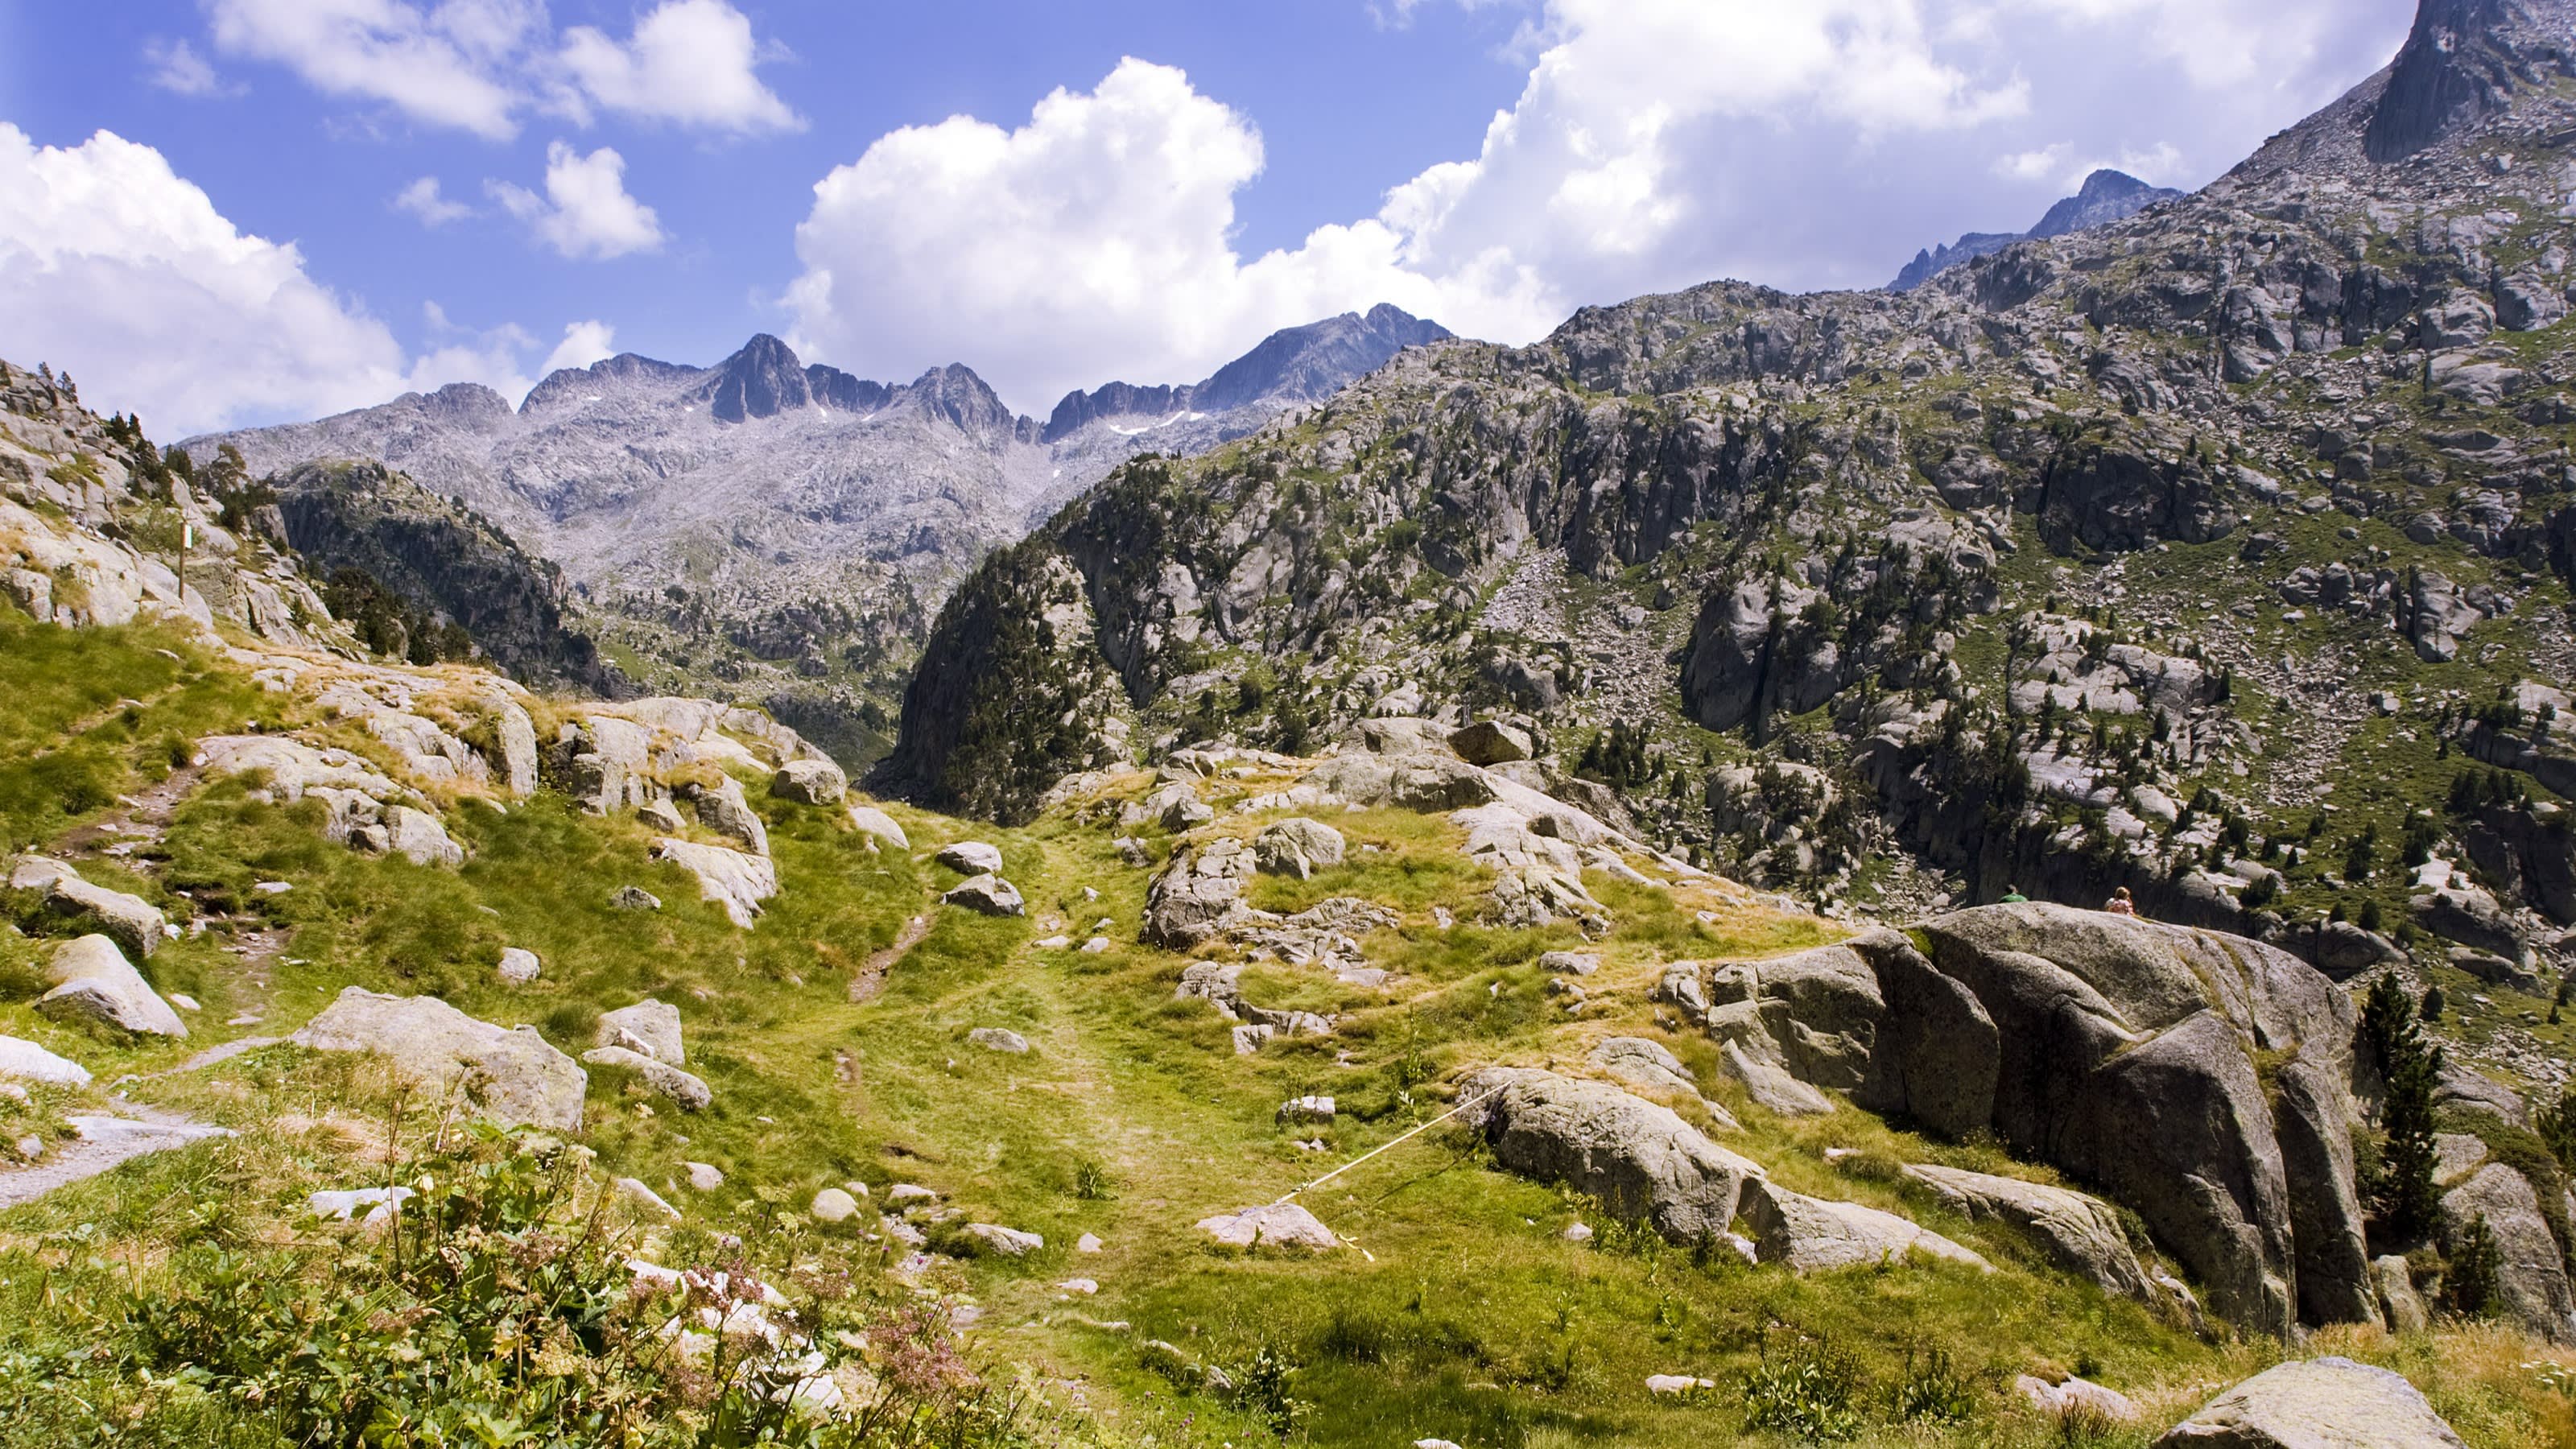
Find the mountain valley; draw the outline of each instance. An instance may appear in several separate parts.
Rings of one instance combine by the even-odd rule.
[[[2196,194],[2148,196],[2101,173],[2035,233],[1931,253],[1893,290],[1795,295],[1730,280],[1583,310],[1526,348],[1460,338],[1387,306],[1280,333],[1198,385],[1096,387],[1024,418],[962,365],[877,384],[760,337],[713,369],[621,356],[547,377],[520,405],[464,385],[318,421],[159,444],[51,371],[0,368],[0,1438],[0,1444],[415,1445],[1564,1449],[1574,1445],[2553,1446],[2576,1443],[2576,758],[2576,0],[2427,0],[2393,63]]]

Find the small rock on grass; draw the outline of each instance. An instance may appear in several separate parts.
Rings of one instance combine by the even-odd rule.
[[[1006,1054],[1025,1054],[1030,1051],[1030,1043],[1021,1035],[1007,1029],[986,1027],[974,1029],[967,1038],[972,1044],[990,1051]]]
[[[612,895],[610,903],[615,908],[626,910],[645,910],[658,911],[663,907],[660,899],[642,888],[630,885],[621,889]]]
[[[1272,1247],[1322,1252],[1341,1246],[1332,1231],[1304,1207],[1290,1203],[1252,1207],[1202,1220],[1196,1225],[1222,1245],[1243,1248]]]
[[[641,1181],[631,1177],[621,1177],[614,1180],[613,1186],[616,1192],[641,1214],[676,1222],[683,1216],[680,1212]]]
[[[854,1198],[843,1189],[827,1187],[818,1191],[810,1203],[810,1213],[816,1220],[828,1223],[841,1223],[856,1214],[858,1206]]]
[[[1077,1240],[1075,1252],[1088,1255],[1100,1253],[1104,1247],[1102,1240],[1092,1233],[1085,1233]]]
[[[10,1036],[0,1036],[0,1077],[11,1077],[48,1084],[78,1087],[88,1086],[93,1078],[85,1068],[32,1042]]]
[[[983,1252],[1006,1257],[1021,1257],[1045,1247],[1044,1238],[1038,1234],[987,1223],[969,1223],[961,1231],[961,1236]]]
[[[1077,1277],[1057,1284],[1059,1288],[1068,1292],[1094,1296],[1099,1290],[1099,1285],[1095,1279]]]
[[[2023,1375],[2015,1379],[2013,1387],[2044,1415],[2057,1418],[2070,1412],[2088,1409],[2116,1422],[2129,1423],[2141,1417],[2142,1411],[2136,1403],[2118,1392],[2080,1378],[2070,1377],[2060,1384],[2051,1384],[2035,1376]]]
[[[938,862],[966,876],[997,874],[1003,869],[1002,855],[998,847],[979,841],[961,841],[941,849],[936,856]]]
[[[502,950],[496,970],[499,979],[510,985],[527,985],[537,980],[541,972],[541,961],[534,952],[515,947]]]
[[[362,1189],[315,1192],[308,1197],[308,1210],[315,1216],[345,1222],[358,1215],[360,1209],[365,1209],[362,1221],[369,1225],[389,1221],[399,1209],[400,1204],[416,1195],[414,1190],[406,1185]]]
[[[693,1190],[703,1192],[713,1191],[721,1187],[725,1181],[724,1174],[713,1165],[700,1162],[689,1162],[685,1164],[689,1184]]]
[[[1717,1387],[1715,1380],[1687,1375],[1650,1375],[1645,1382],[1646,1391],[1652,1396],[1661,1397],[1683,1396]]]

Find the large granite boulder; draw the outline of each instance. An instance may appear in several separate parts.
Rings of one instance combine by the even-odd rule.
[[[55,1020],[100,1025],[125,1034],[185,1038],[189,1032],[175,1011],[159,997],[108,936],[93,933],[58,946],[46,971],[53,986],[36,1003],[37,1012]]]
[[[964,875],[997,874],[1003,869],[1001,850],[985,841],[961,841],[942,848],[935,857],[939,863]]]
[[[1974,1251],[1895,1214],[1852,1203],[1820,1199],[1789,1191],[1765,1179],[1747,1185],[1742,1211],[1761,1262],[1783,1264],[1798,1273],[1901,1262],[1915,1252],[1991,1272],[1991,1264]]]
[[[2336,1356],[2281,1364],[2231,1388],[2156,1441],[2156,1449],[2401,1449],[2461,1449],[2462,1441],[2403,1376]]]
[[[1308,879],[1315,871],[1341,865],[1345,857],[1346,841],[1340,832],[1327,824],[1307,818],[1291,818],[1272,823],[1256,835],[1253,848],[1259,871]]]
[[[1337,1236],[1307,1209],[1292,1202],[1251,1207],[1201,1220],[1196,1226],[1220,1245],[1248,1250],[1264,1247],[1307,1252],[1330,1252],[1342,1246]]]
[[[2163,1297],[2135,1256],[2113,1208],[2101,1200],[2073,1190],[1938,1165],[1918,1164],[1905,1167],[1906,1176],[1924,1185],[1951,1206],[1974,1220],[2001,1220],[2028,1233],[2042,1245],[2058,1268],[2099,1285],[2105,1292],[2153,1304]]]
[[[321,1051],[369,1052],[385,1058],[401,1076],[425,1087],[460,1090],[492,1120],[509,1125],[524,1124],[561,1132],[580,1129],[587,1078],[580,1065],[545,1041],[533,1026],[509,1030],[476,1019],[436,998],[392,996],[352,986],[290,1038],[294,1044]]]
[[[2018,903],[1965,910],[1921,923],[1913,938],[1887,930],[1779,960],[1680,968],[1668,973],[1661,995],[1749,1058],[1771,1061],[1811,1082],[1849,1090],[1856,1102],[1954,1136],[1990,1129],[2015,1151],[2048,1162],[2138,1212],[2160,1243],[2206,1287],[2214,1310],[2256,1331],[2284,1334],[2296,1323],[2378,1322],[2349,1152],[2358,1113],[2349,1091],[2354,1010],[2326,976],[2284,951],[2242,938],[2046,904]]]
[[[90,883],[69,862],[30,853],[16,860],[7,881],[12,890],[41,894],[42,906],[48,914],[106,936],[136,959],[148,959],[164,940],[166,920],[163,913],[138,896]]]
[[[847,814],[853,826],[863,837],[901,852],[909,849],[908,837],[898,822],[878,807],[853,803],[848,808]]]
[[[16,1079],[69,1087],[86,1087],[93,1077],[86,1068],[35,1043],[11,1036],[0,1035],[0,1079]]]
[[[774,773],[771,792],[779,798],[810,805],[828,805],[841,803],[847,795],[849,782],[845,773],[830,760],[791,760]]]
[[[1461,1116],[1485,1137],[1501,1166],[1527,1176],[1560,1182],[1597,1198],[1625,1220],[1649,1222],[1665,1239],[1686,1244],[1721,1238],[1733,1222],[1746,1190],[1765,1175],[1760,1165],[1720,1147],[1670,1109],[1646,1101],[1608,1083],[1572,1078],[1537,1069],[1490,1068],[1471,1075],[1459,1087],[1460,1101],[1480,1103]]]
[[[2490,1163],[2440,1199],[2445,1224],[2455,1236],[2477,1218],[2484,1217],[2500,1254],[2498,1283],[2504,1315],[2525,1331],[2552,1342],[2576,1341],[2576,1304],[2562,1254],[2531,1183],[2515,1168],[2500,1162]]]
[[[581,1060],[588,1065],[614,1067],[634,1072],[648,1088],[691,1113],[703,1110],[712,1102],[711,1088],[701,1079],[677,1066],[624,1046],[609,1045],[596,1047],[584,1053]]]
[[[959,906],[988,916],[1016,917],[1024,914],[1025,906],[1022,894],[1011,882],[993,874],[981,874],[965,880],[941,895],[943,903]]]
[[[681,1017],[676,1007],[650,998],[629,1006],[602,1013],[596,1029],[594,1045],[622,1047],[675,1066],[687,1064]]]
[[[392,805],[384,809],[382,823],[384,849],[387,853],[400,855],[415,865],[455,867],[462,864],[465,858],[464,851],[448,834],[437,815],[405,805]]]
[[[699,882],[702,898],[721,907],[735,926],[749,930],[763,911],[763,902],[777,894],[779,887],[776,866],[768,857],[671,838],[657,839],[652,855],[687,869]]]

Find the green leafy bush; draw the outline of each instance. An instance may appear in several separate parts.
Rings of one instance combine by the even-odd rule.
[[[1824,1340],[1800,1339],[1782,1349],[1766,1342],[1760,1364],[1749,1375],[1745,1389],[1747,1427],[1774,1430],[1808,1442],[1836,1442],[1857,1437],[1864,1425],[1856,1403],[1863,1389],[1861,1368],[1856,1357]]]
[[[851,1299],[845,1278],[812,1271],[774,1280],[738,1255],[712,1268],[638,1272],[631,1233],[614,1224],[608,1195],[580,1157],[546,1140],[478,1126],[458,1149],[407,1165],[413,1196],[384,1225],[255,1252],[211,1244],[186,1250],[171,1264],[176,1285],[133,1293],[121,1307],[121,1332],[92,1355],[149,1385],[176,1386],[224,1427],[208,1441],[320,1444],[797,1445],[815,1449],[888,1445],[1017,1443],[1018,1401],[987,1390],[965,1363],[938,1304],[877,1309]]]

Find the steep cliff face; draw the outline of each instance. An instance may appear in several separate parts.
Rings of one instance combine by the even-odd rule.
[[[420,612],[455,622],[497,665],[525,682],[574,687],[613,697],[632,688],[600,655],[594,640],[565,624],[565,587],[555,566],[524,554],[501,530],[458,504],[436,497],[379,464],[306,465],[276,476],[272,482],[287,539],[316,575],[326,578],[342,569],[359,569]]]
[[[1154,753],[1205,736],[1271,743],[1369,716],[1534,711],[1556,762],[1624,790],[1672,849],[1689,849],[1832,903],[1887,892],[1992,895],[2017,882],[2097,902],[2115,885],[2190,920],[2266,935],[2341,964],[2402,956],[2395,938],[2479,931],[2432,900],[2425,862],[2474,860],[2470,839],[2528,841],[2476,809],[2558,811],[2537,775],[2447,814],[2454,740],[2520,684],[2576,663],[2553,541],[2575,536],[2576,234],[2560,177],[2576,162],[2576,105],[2544,85],[2384,167],[2364,136],[2410,104],[2382,76],[2270,144],[2211,190],[2108,225],[2018,243],[1902,293],[1791,296],[1734,282],[1587,310],[1524,350],[1450,341],[1397,360],[1313,410],[1200,459],[1139,460],[1053,518],[1028,545],[1079,576],[1101,658]],[[943,618],[916,674],[903,726],[909,776],[1010,803],[1043,785],[1000,785],[980,761],[1023,760],[1003,721],[967,722],[947,702],[1010,686],[954,677],[1007,607]],[[2555,6],[2506,7],[2459,45],[2503,47],[2527,70],[2569,38]],[[2489,874],[2513,940],[2554,943],[2550,863]],[[1024,559],[978,586],[1006,594],[1042,574]]]
[[[2367,155],[2382,164],[2400,161],[2505,109],[2518,88],[2541,84],[2550,76],[2569,74],[2571,57],[2576,57],[2568,30],[2576,14],[2563,0],[2425,0],[2404,47],[2388,71],[2384,94],[2363,137]]]

